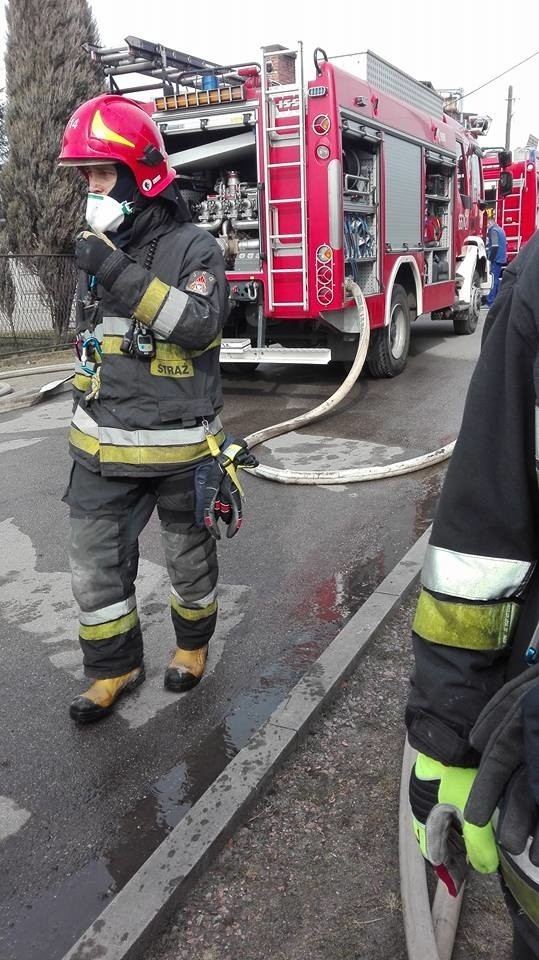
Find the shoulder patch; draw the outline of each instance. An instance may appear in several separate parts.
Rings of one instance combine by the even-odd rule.
[[[190,274],[186,287],[186,291],[198,294],[204,296],[210,296],[216,283],[216,278],[212,273],[200,270],[202,271],[195,271]]]

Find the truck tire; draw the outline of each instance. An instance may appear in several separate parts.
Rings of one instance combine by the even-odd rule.
[[[471,290],[470,305],[468,309],[454,315],[453,320],[454,333],[457,335],[470,335],[475,332],[478,323],[481,304],[481,281],[479,273],[476,271],[473,277]]]
[[[393,288],[391,300],[390,322],[387,326],[373,330],[367,358],[367,367],[372,377],[379,378],[391,378],[399,374],[404,370],[409,350],[411,323],[407,294],[403,287],[397,284]]]

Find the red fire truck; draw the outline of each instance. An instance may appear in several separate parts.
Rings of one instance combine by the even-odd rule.
[[[366,54],[366,81],[336,67],[319,47],[314,54],[314,78],[305,83],[302,51],[264,46],[260,62],[225,67],[129,36],[125,48],[94,48],[89,52],[102,63],[112,90],[128,94],[162,88],[151,107],[197,225],[215,235],[226,261],[232,308],[223,339],[221,361],[237,363],[277,362],[322,363],[353,360],[357,347],[361,321],[346,278],[357,282],[365,297],[371,332],[367,365],[373,376],[392,377],[404,368],[409,348],[411,322],[422,314],[452,319],[457,334],[470,334],[475,330],[488,269],[481,229],[482,174],[476,132],[465,128],[443,112],[443,102],[430,85],[417,82],[371,53]],[[119,89],[118,76],[138,73],[153,78],[150,86]]]
[[[539,225],[539,162],[536,146],[516,149],[512,155],[494,148],[485,150],[482,163],[485,186],[485,201],[488,209],[492,210],[499,225],[503,227],[507,237],[507,258],[509,263],[516,256],[522,246],[531,236]],[[511,176],[505,189],[500,189],[500,176],[502,172]]]

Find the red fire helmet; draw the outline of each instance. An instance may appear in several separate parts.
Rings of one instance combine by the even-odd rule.
[[[80,167],[120,162],[128,166],[134,175],[139,190],[143,196],[153,197],[162,192],[175,178],[175,172],[171,167],[160,131],[140,104],[121,95],[103,94],[84,103],[74,112],[65,128],[59,160],[59,165]]]

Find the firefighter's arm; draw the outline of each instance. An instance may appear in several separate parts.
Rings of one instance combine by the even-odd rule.
[[[410,742],[417,750],[450,766],[474,766],[478,759],[468,742],[469,733],[483,707],[503,683],[521,605],[538,556],[539,509],[535,465],[535,401],[534,378],[538,342],[537,315],[520,292],[522,276],[505,303],[505,316],[499,315],[490,330],[470,384],[459,438],[446,476],[422,573],[422,587],[413,624],[415,672],[406,713]],[[533,301],[539,305],[539,282],[534,278]]]
[[[78,265],[95,276],[98,282],[118,300],[125,304],[132,317],[164,338],[187,348],[205,349],[220,335],[228,310],[227,288],[223,258],[215,241],[202,233],[192,241],[181,266],[180,280],[177,286],[165,283],[122,251],[109,245],[106,240],[86,231],[77,239],[76,256]]]

